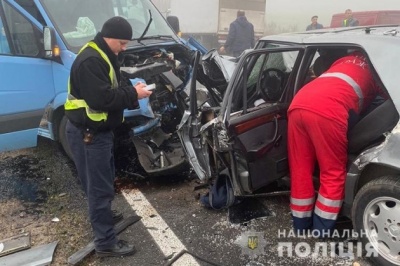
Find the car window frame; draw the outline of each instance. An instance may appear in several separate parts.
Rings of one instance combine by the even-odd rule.
[[[234,92],[238,89],[237,86],[242,82],[243,76],[243,70],[246,71],[247,65],[246,65],[249,58],[261,54],[280,52],[298,51],[299,53],[293,67],[292,72],[296,70],[296,75],[290,74],[289,79],[284,89],[283,94],[286,94],[292,80],[294,80],[297,75],[298,68],[301,63],[303,59],[304,53],[306,49],[306,45],[292,45],[294,46],[289,46],[274,48],[268,48],[252,50],[248,51],[242,55],[232,76],[232,78],[228,84],[227,88],[221,107],[221,113],[225,121],[229,120],[230,115],[234,113],[241,113],[244,111],[232,112],[232,103]],[[247,75],[244,82],[247,87]]]

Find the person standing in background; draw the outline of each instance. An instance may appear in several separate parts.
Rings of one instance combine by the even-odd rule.
[[[357,26],[359,25],[359,21],[357,19],[353,18],[353,14],[351,9],[347,9],[345,12],[345,18],[342,23],[342,27],[350,27]]]
[[[314,15],[316,16],[312,16],[311,20],[311,24],[307,26],[306,31],[321,29],[323,28],[323,25],[318,23],[318,16]]]
[[[236,20],[231,23],[229,28],[229,32],[225,44],[219,48],[220,53],[224,53],[227,51],[231,56],[238,57],[244,50],[248,49],[253,48],[255,43],[254,32],[254,28],[253,24],[249,22],[245,16],[245,11],[241,10],[237,10],[237,16]]]

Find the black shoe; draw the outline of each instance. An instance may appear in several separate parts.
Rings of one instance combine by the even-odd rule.
[[[113,248],[102,250],[96,250],[96,253],[98,257],[115,257],[133,255],[136,251],[136,250],[133,245],[127,244],[129,243],[123,240],[118,240],[116,244],[113,247]]]
[[[115,225],[116,224],[123,219],[123,214],[115,210],[112,210],[113,217],[113,221]]]

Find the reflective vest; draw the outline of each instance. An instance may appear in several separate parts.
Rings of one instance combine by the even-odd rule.
[[[343,73],[335,72],[333,73],[325,73],[319,76],[319,77],[323,78],[324,77],[335,77],[340,79],[344,81],[350,85],[351,86],[358,97],[358,106],[360,111],[360,113],[363,107],[364,98],[363,93],[361,88],[354,79],[353,79],[349,76]]]
[[[107,112],[98,111],[91,108],[88,105],[83,99],[78,99],[71,94],[71,84],[69,78],[68,83],[68,94],[67,99],[65,105],[64,103],[65,110],[76,110],[80,108],[85,108],[87,116],[93,121],[99,122],[102,121],[106,121],[108,116]],[[83,50],[89,46],[97,51],[101,56],[109,65],[110,70],[109,75],[111,82],[111,88],[114,89],[118,88],[118,83],[116,75],[113,67],[109,59],[105,53],[93,42],[89,42],[81,48],[78,54],[80,54]]]

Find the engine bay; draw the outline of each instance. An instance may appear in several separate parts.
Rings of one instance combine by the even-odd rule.
[[[160,175],[168,174],[169,170],[173,170],[186,164],[185,159],[185,155],[176,132],[178,126],[181,121],[188,99],[185,88],[190,78],[192,56],[192,52],[182,45],[174,45],[163,49],[158,48],[152,49],[148,49],[141,51],[135,50],[135,53],[129,52],[129,50],[124,52],[121,64],[121,74],[130,80],[139,79],[143,80],[148,84],[156,84],[152,94],[148,99],[149,103],[147,107],[154,114],[153,118],[142,116],[136,116],[131,119],[128,126],[132,128],[131,137],[137,151],[140,162],[145,171],[149,174]],[[145,130],[135,131],[135,129],[145,126]]]
[[[156,88],[153,92],[149,99],[152,110],[156,116],[160,116],[161,129],[166,133],[171,133],[175,132],[176,128],[180,121],[185,108],[182,104],[187,96],[183,90],[189,77],[191,68],[190,61],[192,55],[186,48],[180,45],[177,45],[162,49],[147,50],[142,52],[130,53],[124,54],[123,62],[120,70],[130,79],[141,78],[148,84],[155,84]]]

